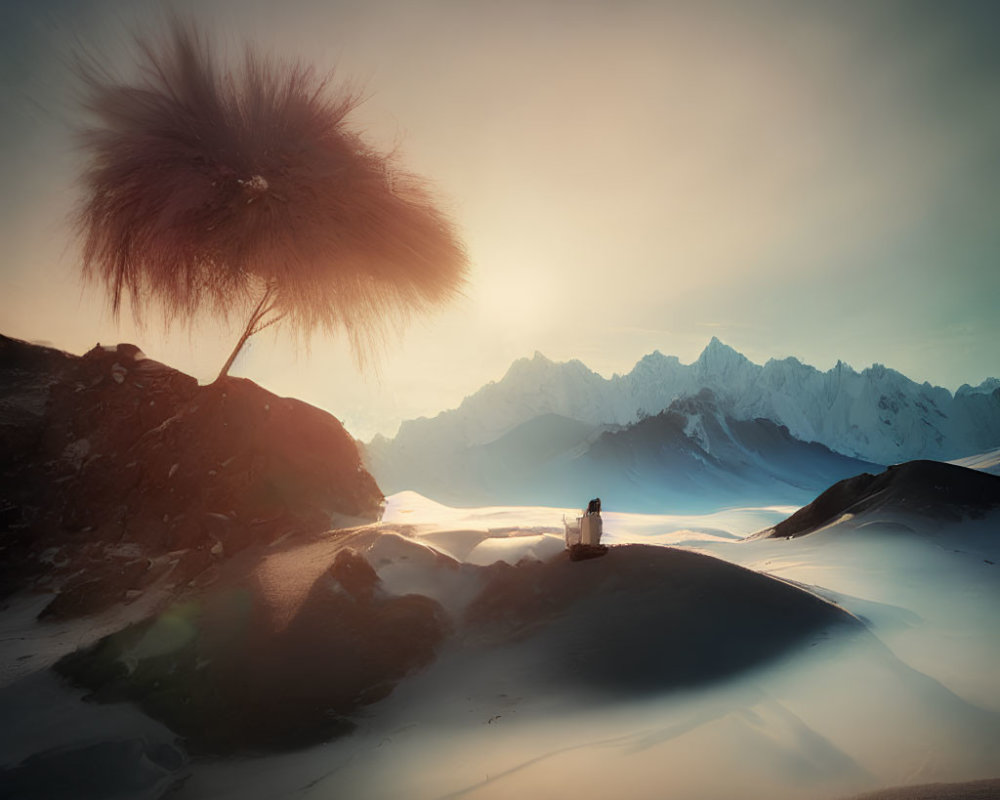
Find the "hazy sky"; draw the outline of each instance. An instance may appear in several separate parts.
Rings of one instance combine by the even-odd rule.
[[[264,333],[233,369],[282,395],[296,396],[332,411],[359,437],[393,430],[400,419],[440,411],[504,372],[512,360],[539,350],[555,360],[579,359],[605,375],[626,370],[653,348],[692,361],[713,334],[759,362],[792,354],[825,370],[839,358],[859,369],[877,361],[951,389],[1000,373],[1000,5],[988,2],[559,2],[258,0],[203,0],[172,5],[201,19],[233,53],[247,37],[276,53],[311,61],[365,88],[368,98],[354,122],[382,147],[398,146],[408,167],[431,178],[466,241],[473,267],[465,296],[442,313],[413,323],[400,340],[390,341],[378,377],[358,372],[342,339],[316,336],[308,353],[289,335]],[[127,70],[128,31],[161,19],[161,3],[128,1],[6,0],[0,10],[0,332],[82,353],[98,342],[134,341],[152,356],[209,381],[224,360],[238,332],[207,322],[193,332],[113,323],[99,292],[81,287],[70,225],[79,162],[70,131],[79,120],[68,59],[74,47],[86,45]]]

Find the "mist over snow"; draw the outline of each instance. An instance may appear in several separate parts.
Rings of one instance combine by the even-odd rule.
[[[1000,448],[960,459],[956,459],[951,462],[958,465],[981,470],[996,475],[1000,475]]]
[[[448,651],[366,714],[356,736],[302,753],[260,762],[207,765],[196,770],[179,797],[283,797],[300,790],[306,798],[350,797],[478,798],[530,797],[549,790],[556,796],[652,798],[657,797],[837,798],[883,786],[992,778],[1000,741],[1000,691],[994,666],[1000,655],[1000,639],[992,619],[999,602],[997,517],[935,525],[890,507],[864,514],[848,524],[795,540],[743,538],[788,514],[788,508],[745,508],[694,516],[605,513],[609,542],[620,545],[663,545],[713,556],[806,590],[844,608],[858,624],[823,626],[786,655],[723,681],[634,697],[578,686],[572,670],[552,676],[551,631],[538,621],[545,594],[498,593],[490,596],[492,613],[514,632],[520,603],[528,602],[541,633],[522,632],[501,649],[479,639]],[[455,558],[462,564],[530,564],[557,548],[563,510],[525,507],[448,508],[413,493],[389,497],[384,525],[400,533],[364,552],[391,591],[414,591],[422,580],[454,614],[476,596],[461,568],[447,580],[427,580],[434,562],[419,555],[421,546]],[[562,651],[605,665],[622,679],[634,668],[622,649],[587,650],[587,636],[559,627]],[[657,641],[666,643],[669,662],[684,662],[692,641],[664,639],[658,629],[629,621],[630,647],[649,659]],[[628,596],[656,610],[656,592],[633,578],[629,593],[617,586],[591,613],[611,619]],[[672,603],[697,626],[706,622],[713,598],[696,594]],[[583,585],[621,580],[620,563],[598,558]],[[660,576],[659,586],[685,586],[686,575],[668,570]],[[777,628],[793,613],[790,605],[773,611]]]
[[[747,538],[787,517],[791,507],[746,507],[700,515],[604,514],[608,542],[616,545],[606,558],[576,564],[560,559],[562,518],[573,509],[526,507],[451,508],[411,492],[390,496],[381,525],[271,550],[252,573],[279,627],[291,631],[329,577],[324,569],[344,547],[362,556],[377,578],[376,602],[422,596],[438,606],[460,634],[438,651],[433,663],[406,676],[389,695],[354,715],[354,733],[293,752],[186,761],[167,732],[131,706],[80,704],[79,694],[40,674],[0,690],[0,712],[17,722],[43,697],[47,710],[13,742],[15,727],[4,727],[5,753],[43,753],[3,773],[10,786],[61,774],[82,757],[110,765],[99,787],[133,781],[134,797],[159,797],[168,785],[174,798],[492,798],[572,795],[580,798],[729,797],[830,800],[890,785],[975,780],[993,776],[1000,739],[999,636],[993,618],[999,601],[997,517],[939,523],[887,506],[798,539]],[[8,619],[4,633],[22,640],[74,638],[73,626],[42,635],[22,616],[21,628]],[[336,572],[334,598],[353,592],[346,573]]]

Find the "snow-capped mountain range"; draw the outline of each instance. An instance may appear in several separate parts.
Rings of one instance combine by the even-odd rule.
[[[803,503],[834,482],[887,465],[920,458],[947,460],[984,452],[1000,446],[1000,382],[990,378],[977,387],[964,386],[956,392],[913,381],[879,364],[859,372],[842,363],[824,373],[791,357],[758,366],[714,337],[698,359],[688,366],[656,352],[642,358],[630,373],[605,379],[578,361],[554,363],[540,354],[515,362],[502,380],[484,386],[454,410],[404,423],[394,439],[377,438],[366,446],[366,463],[386,494],[409,489],[450,504],[536,504],[574,507],[587,492],[621,508],[656,512],[683,509],[690,512],[737,503]]]
[[[656,351],[642,358],[628,374],[604,378],[577,360],[557,364],[536,352],[533,358],[516,360],[501,381],[489,383],[454,408],[434,417],[405,421],[392,441],[377,436],[369,445],[370,451],[419,450],[427,455],[486,444],[530,420],[549,413],[594,425],[626,426],[668,408],[673,401],[709,389],[726,415],[737,420],[767,419],[786,427],[793,436],[805,442],[818,442],[841,454],[882,465],[920,458],[944,459],[959,458],[1000,446],[1000,380],[991,377],[975,388],[964,384],[954,395],[945,388],[918,383],[878,363],[859,372],[841,362],[825,373],[792,357],[757,365],[715,337],[691,365]]]
[[[583,497],[601,496],[608,508],[655,513],[667,511],[697,513],[723,506],[766,504],[803,504],[829,484],[866,471],[881,471],[881,467],[833,452],[821,444],[803,442],[790,435],[787,429],[766,419],[738,420],[724,414],[711,390],[703,389],[697,396],[676,399],[668,409],[627,426],[599,426],[550,413],[534,417],[489,443],[449,449],[440,447],[429,457],[426,450],[387,445],[370,447],[367,460],[384,491],[390,494],[407,488],[445,503],[497,505],[521,504],[575,508]]]

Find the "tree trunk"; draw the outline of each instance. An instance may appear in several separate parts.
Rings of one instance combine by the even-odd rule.
[[[249,338],[261,330],[279,321],[283,315],[280,314],[261,324],[264,319],[274,308],[274,296],[276,292],[276,285],[273,281],[268,283],[260,300],[251,314],[246,326],[237,342],[235,347],[224,364],[215,382],[219,381],[228,375],[229,370]]]

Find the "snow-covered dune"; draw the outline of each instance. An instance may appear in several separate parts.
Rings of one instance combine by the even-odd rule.
[[[658,692],[719,680],[775,658],[834,627],[857,625],[853,618],[811,594],[708,555],[641,544],[620,545],[598,562],[575,564],[568,559],[557,536],[516,529],[480,538],[474,531],[461,532],[475,543],[461,563],[402,527],[379,526],[307,542],[244,563],[247,573],[231,566],[218,584],[150,619],[62,659],[56,670],[104,701],[131,700],[184,737],[188,749],[196,753],[229,754],[263,748],[287,748],[324,740],[349,731],[359,710],[384,697],[406,675],[426,667],[441,651],[459,649],[486,662],[515,650],[548,693],[563,685],[613,695]],[[274,582],[275,561],[284,561],[285,581]]]
[[[95,669],[113,670],[113,679],[91,687],[105,704],[80,706],[80,693],[37,671],[0,690],[0,709],[16,730],[41,694],[51,712],[32,724],[29,745],[11,746],[3,775],[20,787],[65,773],[88,754],[121,760],[101,786],[120,786],[123,775],[138,786],[133,796],[157,797],[171,783],[176,798],[483,798],[553,796],[838,798],[888,786],[994,778],[1000,742],[1000,691],[994,666],[1000,655],[997,514],[971,519],[910,516],[894,525],[883,508],[862,512],[851,525],[793,539],[750,539],[749,533],[773,526],[796,510],[787,506],[733,508],[703,515],[650,515],[605,511],[607,557],[572,564],[562,554],[562,519],[574,509],[535,507],[449,508],[410,492],[390,497],[381,525],[288,540],[243,553],[196,595],[200,607],[175,610],[102,642],[66,662],[75,680],[89,683]],[[236,744],[244,756],[187,761],[185,752],[199,743],[205,753]],[[127,699],[178,729],[187,739],[172,743],[166,728],[118,701]],[[164,712],[167,698],[184,709],[186,719]],[[133,745],[89,750],[101,742]]]
[[[994,777],[1000,738],[1000,689],[993,666],[1000,655],[1000,637],[992,620],[1000,604],[995,566],[1000,550],[996,519],[911,521],[910,536],[876,527],[856,535],[824,534],[793,539],[745,539],[748,532],[772,525],[795,509],[746,507],[702,516],[654,516],[609,512],[603,514],[609,542],[670,542],[677,548],[619,547],[604,558],[573,564],[556,560],[515,562],[550,537],[567,510],[540,508],[450,509],[409,493],[388,498],[389,528],[368,552],[384,582],[412,588],[420,574],[437,573],[438,600],[473,623],[425,669],[401,682],[390,695],[364,712],[353,735],[309,751],[253,763],[253,786],[246,783],[247,762],[207,764],[195,769],[179,796],[491,798],[546,795],[591,798],[714,797],[839,798],[882,787]],[[733,670],[726,659],[757,638],[752,620],[763,608],[697,577],[706,552],[807,591],[850,612],[851,622],[820,627],[783,655],[681,690],[673,678],[687,670]],[[450,567],[419,553],[420,547],[470,553],[489,540],[507,544],[510,562],[495,562],[469,584],[466,562]],[[781,601],[763,614],[778,635],[799,606]]]

